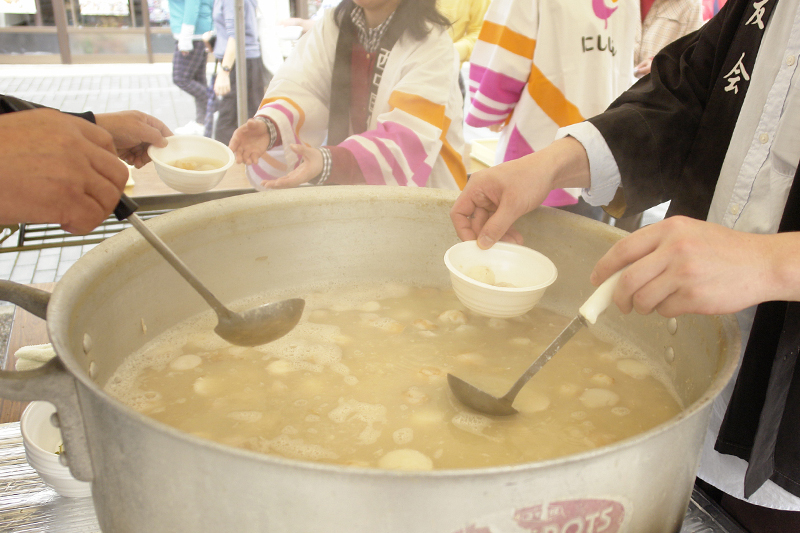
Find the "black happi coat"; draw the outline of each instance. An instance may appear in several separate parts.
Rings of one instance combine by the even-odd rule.
[[[636,213],[671,199],[667,216],[680,214],[706,220],[719,174],[746,91],[767,21],[778,0],[729,0],[720,13],[699,30],[669,45],[653,61],[651,75],[642,79],[612,104],[608,111],[588,120],[599,129],[614,155],[622,176],[622,187],[607,210],[615,217]],[[750,496],[767,478],[800,497],[800,365],[795,364],[800,343],[800,303],[768,302],[759,306],[734,392],[717,440],[716,449],[723,453],[735,455],[749,462],[745,483],[745,495]],[[800,181],[796,175],[778,231],[800,231]]]

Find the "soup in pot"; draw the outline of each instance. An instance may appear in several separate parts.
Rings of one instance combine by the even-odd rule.
[[[472,411],[460,404],[450,393],[445,374],[454,374],[493,394],[502,395],[569,322],[569,318],[539,307],[516,319],[493,319],[470,313],[459,303],[452,290],[390,283],[371,286],[332,287],[307,293],[306,310],[296,329],[275,342],[254,348],[234,347],[213,334],[214,315],[179,326],[154,340],[127,359],[105,387],[110,394],[148,416],[186,432],[232,446],[290,458],[387,469],[455,469],[514,464],[554,458],[607,445],[650,429],[678,414],[683,409],[668,380],[636,347],[596,327],[584,328],[522,389],[513,406],[521,413],[507,417],[490,417]]]

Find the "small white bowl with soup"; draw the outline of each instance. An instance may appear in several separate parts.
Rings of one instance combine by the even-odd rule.
[[[164,147],[156,147],[152,145],[148,148],[148,153],[154,164],[157,174],[166,185],[180,192],[192,194],[206,192],[219,184],[227,171],[235,163],[235,157],[233,153],[227,146],[220,142],[209,138],[193,135],[175,135],[167,138],[168,144]]]
[[[523,315],[532,309],[542,297],[546,289],[556,280],[558,273],[552,261],[541,253],[524,246],[502,242],[495,243],[489,250],[480,249],[474,240],[459,243],[453,246],[445,253],[444,262],[450,272],[450,278],[456,296],[467,308],[481,315],[497,318],[510,318]]]

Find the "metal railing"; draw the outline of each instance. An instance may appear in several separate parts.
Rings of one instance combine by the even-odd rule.
[[[127,221],[119,221],[112,215],[90,233],[83,235],[75,235],[62,230],[58,224],[24,224],[8,226],[0,226],[0,253],[5,253],[52,248],[96,244],[131,226]],[[254,192],[254,189],[235,189],[222,191],[212,191],[195,194],[180,194],[136,197],[134,201],[139,205],[138,215],[141,219],[146,220],[176,209],[212,200]],[[6,243],[13,243],[13,236],[16,236],[16,245]]]

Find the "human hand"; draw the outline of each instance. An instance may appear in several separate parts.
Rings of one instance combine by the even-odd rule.
[[[477,240],[480,248],[487,249],[499,240],[522,244],[522,236],[511,226],[519,217],[539,206],[545,200],[552,189],[567,187],[586,187],[590,185],[588,159],[582,145],[575,138],[567,137],[554,142],[546,148],[524,157],[473,173],[451,209],[450,216],[459,237],[463,240]]]
[[[214,91],[216,95],[221,97],[226,95],[231,92],[230,73],[220,69],[217,73],[215,80],[214,87]]]
[[[266,152],[270,142],[270,136],[266,125],[263,121],[251,118],[243,125],[235,130],[229,144],[230,149],[234,152],[237,163],[244,163],[250,165],[256,164],[261,156]]]
[[[55,223],[71,233],[88,233],[103,221],[113,210],[117,204],[128,178],[128,169],[118,158],[112,134],[89,121],[50,109],[38,109],[0,115],[0,224],[29,223]]]
[[[151,144],[161,148],[167,145],[166,137],[171,136],[172,132],[158,119],[142,112],[133,110],[119,112],[99,114],[95,116],[96,123],[111,134],[119,157],[139,169],[151,160],[146,151]]]
[[[505,123],[497,123],[499,124],[494,124],[487,127],[491,132],[497,133],[501,132],[503,128],[505,125]]]
[[[634,310],[644,315],[656,311],[667,318],[687,313],[710,314],[723,314],[736,312],[763,301],[795,299],[800,295],[791,286],[797,278],[796,274],[782,277],[773,274],[797,264],[796,258],[800,251],[800,234],[760,235],[736,231],[713,223],[677,216],[642,228],[619,241],[597,262],[590,279],[597,286],[613,273],[628,265],[617,286],[613,300],[624,314]]]
[[[302,160],[299,166],[285,176],[274,180],[266,180],[261,182],[263,186],[270,189],[279,189],[296,187],[313,179],[319,175],[323,169],[323,157],[319,149],[313,148],[305,145],[293,144],[289,146]]]

